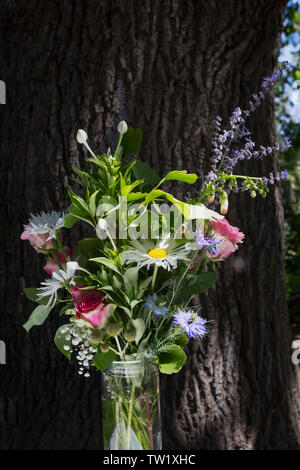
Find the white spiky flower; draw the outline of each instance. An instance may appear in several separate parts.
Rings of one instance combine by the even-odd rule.
[[[56,232],[61,229],[64,225],[64,213],[60,212],[52,211],[47,213],[43,211],[39,214],[31,214],[28,225],[24,225],[24,229],[28,231],[29,233],[34,235],[43,234],[49,233],[48,240],[56,238]]]
[[[43,287],[36,289],[38,290],[37,299],[41,300],[46,297],[50,297],[48,301],[47,306],[54,306],[56,302],[57,298],[57,294],[58,290],[62,288],[66,285],[74,285],[74,279],[75,271],[79,268],[76,262],[73,267],[72,263],[67,263],[66,270],[59,269],[58,272],[53,272],[52,277],[48,279],[41,283]]]
[[[143,240],[139,241],[133,240],[131,243],[131,248],[123,252],[122,255],[127,264],[132,263],[136,263],[138,268],[141,268],[145,266],[149,269],[152,264],[162,268],[169,270],[172,268],[176,270],[178,261],[189,261],[189,252],[185,245],[179,244],[168,236],[156,243],[150,240]]]

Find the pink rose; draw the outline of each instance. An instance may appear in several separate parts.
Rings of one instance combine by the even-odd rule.
[[[104,297],[98,290],[83,290],[82,287],[84,286],[76,286],[71,288],[71,292],[73,297],[76,313],[77,318],[83,319],[87,321],[94,327],[103,328],[108,317],[109,317],[111,305],[105,305],[103,301]]]
[[[56,258],[48,258],[46,265],[42,268],[46,271],[46,273],[52,276],[53,272],[58,272],[59,268],[60,269],[55,259]],[[63,267],[65,267],[67,260],[64,255],[61,251],[57,251],[56,254],[59,260]],[[65,246],[64,248],[66,253],[70,260],[72,257],[72,251],[69,247]]]
[[[29,240],[32,245],[37,252],[42,252],[40,251],[48,250],[53,248],[53,240],[47,240],[49,236],[49,233],[32,234],[29,230],[25,230],[21,235],[20,239],[25,240]]]
[[[218,220],[211,220],[210,223],[214,231],[220,239],[220,242],[216,246],[216,251],[213,256],[207,251],[207,255],[214,258],[219,258],[224,259],[230,256],[234,252],[238,249],[237,243],[242,243],[243,241],[244,235],[237,227],[231,226],[225,218]]]

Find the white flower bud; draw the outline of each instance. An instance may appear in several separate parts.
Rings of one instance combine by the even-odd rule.
[[[77,262],[75,261],[70,261],[66,263],[67,268],[71,269],[75,271],[79,268],[79,266]]]
[[[87,141],[88,137],[87,133],[84,130],[80,129],[79,129],[77,133],[77,139],[78,143],[83,144]]]
[[[220,206],[221,213],[222,215],[226,215],[228,210],[228,205],[229,205],[228,201],[228,197],[226,193],[224,192],[222,196],[220,197],[221,207]]]
[[[98,222],[98,226],[100,230],[107,231],[108,225],[106,221],[107,220],[105,220],[101,218],[100,218]]]
[[[79,129],[77,133],[77,139],[78,143],[83,144],[91,154],[94,158],[95,156],[94,152],[93,152],[88,144],[87,139],[88,139],[88,135],[87,134],[84,130],[80,129]]]
[[[127,132],[128,128],[128,127],[125,121],[121,121],[118,125],[117,129],[120,134],[123,134]]]
[[[97,224],[96,233],[97,237],[102,240],[106,239],[106,238],[108,234],[108,224],[105,219],[101,218],[100,218]]]

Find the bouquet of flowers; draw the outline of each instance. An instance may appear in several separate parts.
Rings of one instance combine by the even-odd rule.
[[[25,288],[25,296],[38,304],[23,328],[27,330],[44,322],[54,307],[60,305],[60,313],[66,320],[57,330],[54,341],[58,349],[70,360],[77,362],[79,374],[89,377],[92,368],[103,371],[107,390],[103,403],[104,429],[104,444],[106,448],[129,449],[151,449],[160,447],[161,437],[155,423],[159,418],[158,388],[152,364],[163,374],[178,373],[186,361],[185,345],[206,335],[209,328],[197,296],[208,290],[217,280],[216,264],[223,261],[238,249],[238,245],[243,242],[244,234],[236,227],[231,226],[224,216],[228,210],[228,196],[230,192],[248,191],[252,197],[267,195],[271,183],[289,178],[286,171],[267,177],[253,177],[233,174],[234,167],[241,161],[252,158],[260,159],[269,155],[275,150],[287,150],[291,143],[286,139],[272,147],[256,147],[245,124],[247,117],[255,110],[278,79],[288,63],[284,63],[271,78],[265,79],[258,94],[253,95],[247,110],[235,109],[231,117],[228,129],[222,129],[220,116],[216,118],[210,157],[201,158],[202,167],[210,166],[205,174],[188,173],[184,170],[173,170],[162,178],[150,167],[136,158],[141,147],[142,130],[127,127],[126,121],[119,122],[115,147],[99,155],[95,153],[84,130],[78,130],[77,141],[88,150],[91,167],[89,172],[75,168],[77,189],[68,189],[71,204],[66,212],[54,212],[32,215],[21,236],[22,240],[29,240],[36,252],[43,254],[47,259],[44,269],[49,276],[38,288]],[[164,189],[164,183],[171,181],[193,185],[200,182],[196,197],[180,200]],[[80,221],[88,225],[90,233],[71,248],[65,245],[63,231],[71,228]],[[220,207],[220,213],[208,207],[213,204],[213,208]]]

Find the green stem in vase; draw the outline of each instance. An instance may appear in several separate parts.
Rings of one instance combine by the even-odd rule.
[[[130,396],[129,405],[128,417],[127,430],[127,449],[130,449],[130,443],[131,425],[133,408],[134,395],[135,391],[135,387],[136,386],[132,385]]]

